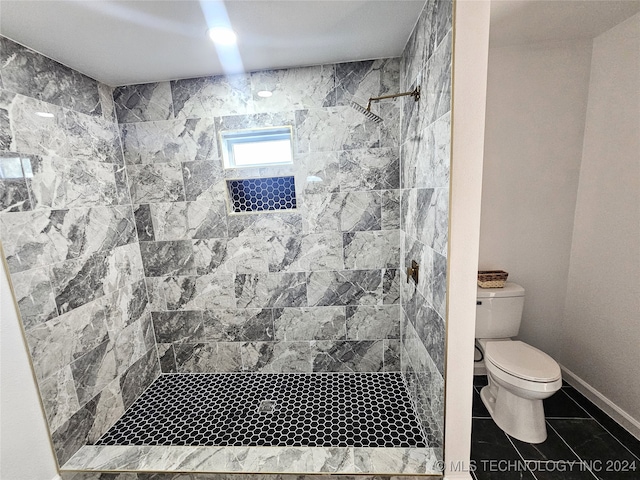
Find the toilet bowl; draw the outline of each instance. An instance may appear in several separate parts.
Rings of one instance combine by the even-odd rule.
[[[489,384],[481,390],[481,398],[497,425],[508,434],[519,440],[530,443],[543,443],[547,437],[544,413],[542,400],[549,397],[561,388],[562,382],[560,367],[552,358],[543,352],[523,342],[509,339],[492,340],[488,339],[479,339],[479,344],[484,355]]]

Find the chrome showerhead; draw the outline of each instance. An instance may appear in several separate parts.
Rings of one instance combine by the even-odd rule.
[[[361,113],[370,120],[375,122],[378,123],[382,123],[383,119],[377,115],[372,112],[371,112],[369,108],[362,107],[362,106],[352,101],[351,102],[351,106],[356,110]]]

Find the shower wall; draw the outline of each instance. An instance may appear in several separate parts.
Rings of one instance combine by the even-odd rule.
[[[63,463],[81,446],[98,438],[160,373],[155,345],[134,218],[123,167],[123,159],[110,88],[0,36],[0,236],[58,462]]]
[[[399,206],[399,101],[374,106],[385,120],[383,125],[370,122],[348,104],[352,99],[364,104],[370,96],[398,92],[400,59],[380,60],[258,72],[244,75],[207,77],[115,88],[114,95],[147,286],[163,372],[268,372],[399,371],[399,273],[400,255]],[[294,155],[293,166],[225,170],[221,161],[220,131],[282,125],[293,125]],[[225,179],[279,176],[294,175],[298,208],[280,212],[229,213]],[[257,96],[259,90],[272,91],[270,99]]]
[[[403,103],[401,150],[401,227],[402,264],[406,269],[414,259],[419,265],[420,278],[418,283],[402,281],[401,304],[402,347],[401,351],[402,369],[432,447],[441,447],[443,437],[444,379],[449,191],[452,27],[452,2],[428,0],[402,56],[401,89],[406,90],[420,86],[422,94],[419,103],[407,98]]]

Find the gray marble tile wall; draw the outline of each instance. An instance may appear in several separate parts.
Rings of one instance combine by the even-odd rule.
[[[54,447],[60,464],[66,462],[80,447],[102,435],[160,372],[136,228],[136,220],[130,197],[111,88],[0,36],[0,237]]]
[[[452,0],[428,0],[401,58],[401,90],[411,90],[417,86],[421,86],[421,99],[417,102],[410,98],[404,98],[401,133],[401,250],[402,266],[406,269],[414,259],[420,266],[420,278],[417,285],[413,282],[401,281],[401,363],[403,372],[432,447],[442,447],[443,433],[445,331],[446,325],[446,286],[449,202],[452,18]]]
[[[60,472],[62,480],[417,480],[424,479],[425,475],[402,475],[398,476],[380,475],[340,475],[336,474],[326,475],[298,475],[276,474],[230,474],[186,473],[141,473],[129,472],[125,473],[75,472],[64,472]],[[428,475],[429,480],[442,480],[442,476]]]
[[[400,58],[260,72],[233,76],[208,77],[115,88],[114,96],[143,264],[163,372],[225,372],[400,371],[400,236],[399,101],[386,103],[379,112],[385,124],[372,123],[349,105],[351,100],[366,104],[369,97],[398,91],[400,83]],[[223,130],[292,125],[294,133],[294,165],[224,170],[218,136]],[[230,213],[226,189],[227,178],[254,178],[279,175],[295,176],[298,208],[280,212]],[[267,89],[274,95],[262,99],[256,92]]]

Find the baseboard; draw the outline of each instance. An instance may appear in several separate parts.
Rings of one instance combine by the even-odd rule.
[[[640,421],[635,419],[600,392],[577,375],[562,365],[563,378],[573,387],[628,431],[634,436],[640,440]]]

